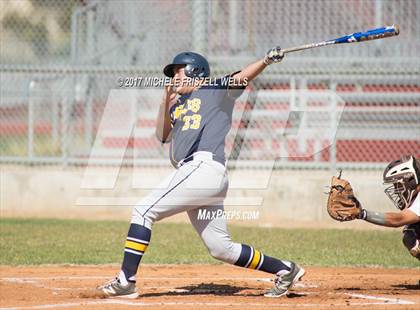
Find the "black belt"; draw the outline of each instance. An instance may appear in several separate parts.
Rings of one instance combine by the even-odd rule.
[[[223,165],[224,167],[225,165],[225,160],[220,158],[214,154],[210,154],[212,155],[212,160],[213,160]],[[192,161],[194,158],[194,154],[193,154],[180,161],[182,162],[181,166],[184,162],[185,163]],[[208,153],[210,153],[209,151]]]

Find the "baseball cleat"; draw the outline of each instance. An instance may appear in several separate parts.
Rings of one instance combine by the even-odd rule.
[[[126,285],[122,285],[118,277],[109,282],[103,285],[104,286],[99,286],[97,289],[101,292],[107,297],[116,297],[133,299],[138,297],[139,295],[136,290],[136,288],[135,283],[128,282],[128,284]]]
[[[297,282],[302,278],[305,273],[305,270],[296,264],[292,263],[290,272],[284,274],[278,274],[276,279],[274,281],[274,287],[272,288],[263,295],[266,297],[280,297],[287,294],[288,292],[294,285]]]

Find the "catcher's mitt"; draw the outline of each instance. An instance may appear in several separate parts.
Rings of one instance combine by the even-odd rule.
[[[359,202],[354,195],[352,187],[348,181],[340,178],[341,172],[339,177],[332,176],[332,178],[327,205],[327,210],[330,216],[334,219],[340,221],[348,221],[360,218],[361,211],[361,207]]]

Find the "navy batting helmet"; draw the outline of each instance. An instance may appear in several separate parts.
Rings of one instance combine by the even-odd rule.
[[[210,70],[208,61],[201,55],[197,53],[191,52],[183,52],[177,55],[176,55],[171,64],[169,64],[165,67],[163,71],[166,76],[170,77],[174,77],[174,73],[173,70],[176,65],[185,65],[185,76],[192,78],[197,78],[208,77],[210,74]]]

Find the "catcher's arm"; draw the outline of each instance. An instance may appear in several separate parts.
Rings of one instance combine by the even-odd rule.
[[[407,209],[405,209],[400,212],[389,212],[383,213],[379,212],[369,211],[365,209],[361,210],[360,218],[366,221],[377,225],[389,227],[400,227],[405,225],[412,224],[419,222],[420,218],[413,212]]]

